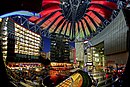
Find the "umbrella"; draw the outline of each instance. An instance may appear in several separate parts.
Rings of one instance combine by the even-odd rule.
[[[38,13],[42,16],[40,18],[36,17],[33,16],[29,18],[29,21],[33,22],[40,26],[42,28],[44,36],[45,35],[50,35],[53,33],[61,34],[65,36],[69,36],[70,39],[73,40],[81,38],[83,39],[87,39],[93,37],[94,35],[98,31],[99,27],[105,26],[108,22],[109,24],[109,19],[113,11],[117,9],[117,5],[115,0],[43,0],[42,3],[42,9],[44,9],[40,12]]]

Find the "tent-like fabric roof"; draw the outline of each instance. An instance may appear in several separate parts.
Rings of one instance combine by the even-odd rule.
[[[40,18],[36,17],[33,17],[29,18],[30,21],[35,23],[40,26],[43,30],[45,36],[48,31],[51,35],[51,33],[57,33],[62,34],[66,36],[70,36],[71,39],[79,38],[83,38],[85,39],[91,37],[97,30],[99,26],[100,28],[103,24],[104,26],[104,22],[108,21],[110,17],[113,10],[117,9],[117,5],[115,1],[114,3],[114,0],[78,0],[43,0],[42,2],[42,6],[43,10],[40,12],[38,13],[42,16]]]

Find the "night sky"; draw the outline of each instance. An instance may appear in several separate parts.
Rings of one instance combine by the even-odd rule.
[[[41,7],[42,1],[43,0],[4,0],[0,2],[0,15],[10,12],[15,11],[21,10],[25,10],[35,12],[39,12],[43,9]]]

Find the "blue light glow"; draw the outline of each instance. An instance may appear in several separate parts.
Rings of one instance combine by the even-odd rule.
[[[22,10],[20,11],[16,11],[4,14],[0,16],[0,18],[5,18],[6,17],[18,15],[21,16],[31,16],[29,17],[34,16],[41,18],[39,17],[41,17],[40,14],[33,12],[31,12]]]

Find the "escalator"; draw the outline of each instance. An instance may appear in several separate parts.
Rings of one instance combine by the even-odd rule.
[[[92,86],[92,82],[90,77],[89,77],[88,73],[81,70],[78,70],[74,72],[70,77],[63,81],[59,84],[55,87],[91,87]]]

